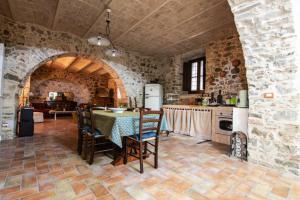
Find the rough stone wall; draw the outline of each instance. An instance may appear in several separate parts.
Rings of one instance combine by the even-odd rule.
[[[35,96],[38,96],[46,93],[40,86],[45,85],[45,81],[57,79],[56,80],[66,80],[65,84],[66,83],[74,83],[72,85],[80,86],[81,89],[85,88],[85,94],[77,94],[78,100],[80,96],[84,98],[79,102],[84,103],[88,103],[95,95],[97,88],[108,88],[108,77],[96,75],[89,75],[78,73],[73,73],[66,70],[57,69],[46,67],[41,66],[41,67],[34,71],[31,76],[31,82],[30,87]],[[57,88],[58,84],[54,84],[52,88],[50,84],[47,88],[44,87],[43,89],[51,89]],[[60,85],[65,89],[68,89],[68,87],[64,87],[63,81]],[[57,90],[50,90],[53,91],[59,91]],[[69,87],[72,84],[68,84]],[[67,90],[63,92],[68,92]]]
[[[34,94],[43,97],[48,97],[49,92],[70,92],[74,94],[74,101],[80,104],[81,103],[86,103],[90,102],[91,98],[90,90],[88,88],[81,84],[64,79],[47,79],[49,80],[45,80],[38,85],[36,85],[35,89],[33,91]]]
[[[186,53],[181,55],[174,56],[170,65],[168,73],[166,75],[165,83],[166,93],[186,94],[182,90],[182,84],[183,62],[200,57],[206,55],[206,72],[205,93],[217,92],[221,89],[223,94],[227,94],[236,93],[241,89],[246,89],[247,87],[246,71],[245,66],[242,48],[239,40],[238,35],[234,30],[230,29],[226,38],[217,40],[211,42],[205,46],[205,54],[199,50],[195,56],[195,52],[191,53]],[[232,60],[239,60],[240,64],[235,68],[232,64]],[[189,54],[192,57],[185,57]],[[194,97],[198,95],[188,95]]]
[[[4,74],[4,86],[3,103],[1,106],[3,113],[2,120],[1,140],[8,139],[14,137],[15,119],[15,114],[16,108],[19,102],[19,92],[26,78],[46,60],[61,55],[69,54],[82,55],[88,55],[90,59],[102,61],[107,65],[106,70],[113,74],[118,87],[124,87],[126,94],[122,91],[122,98],[126,100],[126,96],[137,97],[138,105],[141,106],[142,102],[143,87],[145,83],[150,82],[150,80],[161,79],[161,67],[165,66],[162,59],[158,59],[146,56],[139,55],[139,53],[125,52],[123,57],[119,58],[110,58],[104,55],[104,50],[98,47],[92,46],[84,39],[79,38],[71,34],[51,31],[47,29],[37,25],[17,23],[12,21],[7,18],[0,16],[0,42],[5,43]]]
[[[227,37],[221,40],[211,42],[206,48],[206,87],[205,89],[206,93],[217,92],[222,89],[222,94],[226,95],[231,94],[237,94],[238,91],[242,89],[247,89],[247,85],[246,70],[245,66],[244,57],[241,44],[237,33],[230,33]],[[238,66],[233,66],[233,62],[240,63]]]
[[[294,23],[300,23],[293,20],[292,8],[290,0],[254,0],[250,1],[240,0],[229,0],[229,2],[235,17],[235,21],[242,45],[245,58],[245,62],[249,92],[249,119],[248,123],[249,149],[249,161],[291,172],[300,176],[300,114],[299,101],[300,97],[299,76],[300,65],[297,62],[296,41],[300,34],[295,32]],[[264,97],[265,92],[274,94],[274,98],[269,99]]]
[[[164,67],[168,69],[168,70],[165,74],[165,81],[164,83],[165,93],[180,94],[181,94],[182,90],[183,73],[183,69],[182,65],[183,63],[183,59],[182,55],[178,55],[171,58],[169,62],[167,67]]]

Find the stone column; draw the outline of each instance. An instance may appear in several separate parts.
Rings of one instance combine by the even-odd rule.
[[[165,93],[171,93],[180,94],[182,90],[182,80],[183,66],[183,60],[181,55],[178,55],[171,58],[171,62],[169,68],[170,71],[165,75]]]
[[[245,58],[249,88],[249,127],[248,131],[249,141],[249,161],[287,171],[300,175],[300,137],[299,128],[300,124],[299,119],[300,112],[299,107],[300,92],[299,81],[298,83],[300,66],[296,61],[296,49],[295,42],[297,36],[295,30],[292,12],[291,0],[254,0],[250,1],[240,0],[229,0],[230,5],[235,18],[235,22],[240,36]],[[275,94],[273,98],[264,98],[267,93]]]

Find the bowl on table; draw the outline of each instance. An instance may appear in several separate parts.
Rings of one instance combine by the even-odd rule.
[[[107,108],[110,110],[114,113],[122,113],[128,109],[126,108]]]

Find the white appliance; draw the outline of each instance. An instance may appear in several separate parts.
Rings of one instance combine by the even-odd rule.
[[[243,108],[247,108],[248,106],[248,90],[240,90],[239,93],[237,103],[237,107]]]
[[[216,114],[216,119],[215,123],[216,127],[216,133],[218,134],[229,135],[229,137],[232,133],[232,125],[233,127],[232,120],[232,112],[230,111],[218,111],[217,109]]]
[[[3,80],[4,64],[4,44],[2,43],[0,43],[0,133],[1,135],[1,130],[3,125],[2,118],[2,113],[3,107],[2,109],[3,101],[3,96],[2,98],[3,92]],[[0,142],[2,139],[0,134],[0,136]]]
[[[4,64],[4,44],[2,43],[0,43],[0,97],[2,97],[3,87],[3,80]]]
[[[235,132],[239,131],[245,133],[247,136],[248,134],[248,117],[249,109],[247,108],[242,108],[234,107],[233,110],[233,124],[232,131]]]
[[[152,110],[160,110],[161,106],[162,108],[163,100],[163,89],[161,85],[159,84],[146,84],[145,87],[145,108],[149,108]]]

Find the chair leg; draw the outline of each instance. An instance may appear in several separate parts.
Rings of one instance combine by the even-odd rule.
[[[146,159],[147,157],[147,140],[144,144],[144,150],[143,155],[143,159]]]
[[[123,162],[125,164],[127,164],[128,154],[128,143],[127,145],[128,141],[126,140],[128,140],[126,136],[125,135],[124,141],[124,145],[125,149],[124,152],[125,150]]]
[[[84,137],[85,137],[85,138],[83,154],[83,159],[86,160],[88,155],[89,147],[90,143],[89,145],[90,141],[90,138],[86,133]]]
[[[90,149],[90,151],[89,162],[88,162],[90,165],[93,164],[94,157],[95,147],[95,139],[96,138],[92,137],[90,144],[91,145],[89,149]]]
[[[87,139],[85,134],[83,134],[82,137],[82,150],[81,155],[82,159],[84,159],[86,152]]]
[[[143,143],[141,140],[139,143],[139,153],[140,167],[140,173],[143,173],[144,172],[143,165],[143,152],[142,154],[143,150]]]
[[[77,151],[78,155],[81,155],[82,148],[82,144],[81,135],[79,128],[78,129],[78,133],[77,136],[78,134],[77,138],[78,136],[77,141]],[[80,144],[81,142],[81,146]]]
[[[154,163],[154,168],[158,168],[158,144],[159,140],[158,136],[155,140],[155,151],[154,160],[155,158]]]

